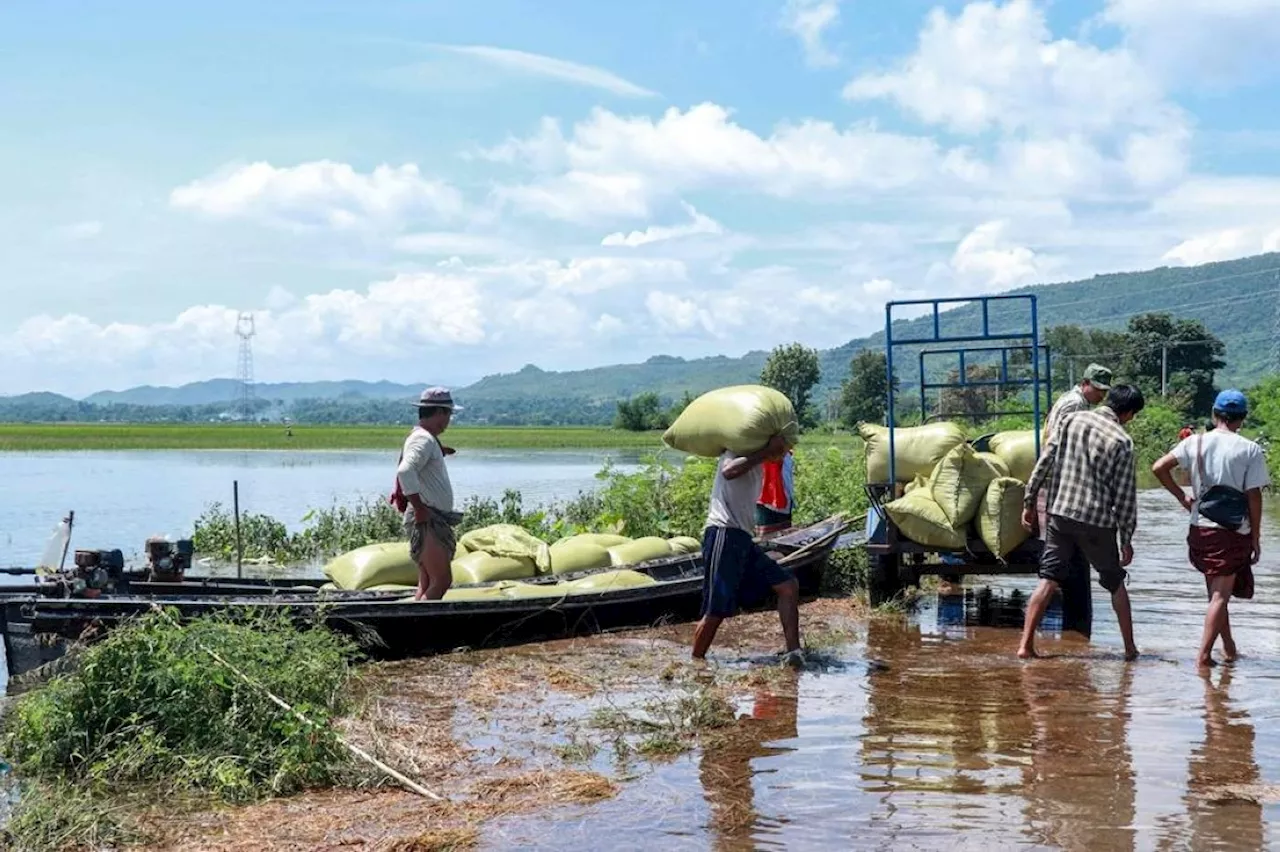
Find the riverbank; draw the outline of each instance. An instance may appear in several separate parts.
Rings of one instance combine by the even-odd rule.
[[[0,452],[197,449],[292,450],[341,450],[364,449],[396,451],[403,442],[408,426],[366,426],[221,424],[6,424],[0,424]],[[593,427],[492,427],[459,425],[448,430],[446,442],[457,449],[605,450],[662,451],[661,432],[639,432]],[[806,435],[805,444],[842,447],[852,445],[854,437],[848,434]]]

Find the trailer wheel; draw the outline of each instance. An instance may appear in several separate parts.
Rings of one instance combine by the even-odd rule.
[[[905,575],[911,571],[898,554],[882,554],[874,557],[871,561],[868,588],[870,604],[875,608],[896,598],[904,587]]]

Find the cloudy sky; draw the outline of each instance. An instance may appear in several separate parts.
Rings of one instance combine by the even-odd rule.
[[[0,6],[0,394],[46,389],[75,395],[144,383],[173,384],[235,373],[237,311],[254,311],[259,381],[352,378],[461,383],[532,362],[552,370],[640,360],[654,354],[735,354],[793,340],[830,347],[877,327],[886,298],[976,293],[1115,270],[1196,263],[1280,249],[1280,65],[1278,0],[1078,0],[941,3],[912,0],[658,0],[629,4],[583,0],[169,2],[69,3],[53,0]]]

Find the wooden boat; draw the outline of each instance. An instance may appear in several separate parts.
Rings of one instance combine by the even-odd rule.
[[[50,597],[31,592],[0,595],[0,623],[10,677],[28,672],[60,658],[72,643],[160,606],[184,619],[219,613],[283,612],[302,620],[319,620],[358,637],[372,655],[384,657],[409,656],[465,646],[479,647],[695,618],[700,608],[703,574],[700,552],[659,559],[627,567],[654,578],[654,585],[553,597],[510,599],[417,602],[397,592],[321,591],[321,581],[245,580],[210,578],[165,582],[133,579],[115,593],[94,597]],[[848,522],[840,515],[815,525],[789,530],[761,541],[762,546],[794,571],[805,595],[817,592],[824,564]],[[587,573],[534,579],[530,583],[543,584],[583,577]]]

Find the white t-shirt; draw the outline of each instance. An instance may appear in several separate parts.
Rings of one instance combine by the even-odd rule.
[[[739,529],[751,533],[755,530],[755,509],[763,484],[763,470],[757,465],[735,479],[726,479],[723,473],[725,465],[739,457],[731,451],[726,451],[719,457],[717,471],[713,484],[707,521],[707,527],[723,527]]]
[[[1194,435],[1180,442],[1172,451],[1179,465],[1190,476],[1193,487],[1193,497],[1216,485],[1223,485],[1242,491],[1265,487],[1271,483],[1263,451],[1256,443],[1228,430],[1216,429],[1203,435]],[[1197,504],[1192,506],[1191,525],[1210,528],[1219,528],[1217,524],[1199,515]],[[1198,444],[1202,440],[1204,478],[1202,483],[1197,455],[1199,451]],[[1243,534],[1251,532],[1247,514],[1245,521],[1238,531]]]
[[[407,495],[418,494],[423,503],[432,508],[448,512],[454,511],[454,500],[453,491],[444,460],[444,456],[438,440],[425,429],[416,427],[407,438],[404,445],[402,458],[397,470],[397,474],[402,491]],[[413,515],[411,505],[407,516]]]

